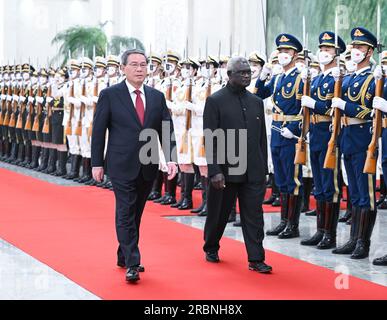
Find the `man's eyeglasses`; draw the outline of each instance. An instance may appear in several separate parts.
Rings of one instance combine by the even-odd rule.
[[[130,63],[129,66],[134,69],[138,69],[140,67],[141,69],[145,69],[149,66],[145,63],[140,64],[134,63]]]

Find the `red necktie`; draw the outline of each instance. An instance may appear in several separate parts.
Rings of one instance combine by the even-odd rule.
[[[145,109],[143,100],[141,96],[141,91],[137,90],[135,92],[137,96],[136,101],[136,110],[139,118],[142,125],[144,125],[145,113]]]

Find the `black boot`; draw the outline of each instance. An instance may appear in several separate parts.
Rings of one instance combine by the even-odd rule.
[[[358,232],[359,226],[360,208],[354,207],[352,207],[352,219],[350,235],[350,240],[344,245],[332,251],[333,254],[348,255],[352,254],[356,247]]]
[[[92,178],[92,177],[91,158],[84,158],[83,163],[83,174],[82,178],[79,181],[79,183],[85,183],[91,180]]]
[[[32,146],[30,141],[27,141],[25,145],[25,154],[24,161],[21,163],[20,164],[21,167],[27,167],[31,163],[32,151]]]
[[[372,232],[375,224],[377,212],[369,209],[361,209],[360,213],[359,222],[358,239],[357,237],[356,247],[351,256],[351,259],[356,259],[356,260],[368,258],[369,254]]]
[[[180,200],[174,204],[171,205],[171,209],[172,208],[178,209],[180,207],[184,200],[185,194],[185,177],[186,173],[182,172],[181,171],[180,175],[179,179],[178,179],[180,187]]]
[[[308,246],[317,246],[323,238],[324,234],[325,220],[325,216],[326,202],[324,201],[317,201],[317,219],[316,217],[317,223],[317,232],[310,238],[306,240],[301,241],[301,245]]]
[[[202,192],[203,205],[202,203],[203,208],[202,209],[197,215],[201,217],[206,217],[207,215],[207,199],[209,183],[209,179],[205,177],[202,177],[201,181],[202,185]]]
[[[271,203],[272,207],[280,207],[281,205],[280,197],[280,193],[279,189],[276,184],[275,181],[275,179],[273,179],[272,184],[272,191],[275,198],[272,204]]]
[[[177,177],[176,177],[172,180],[168,180],[167,185],[167,192],[168,196],[160,203],[162,205],[169,206],[176,203],[176,195],[177,181]]]
[[[169,195],[167,190],[168,180],[168,174],[164,172],[163,175],[164,192],[164,195],[159,198],[160,199],[155,199],[154,202],[155,203],[161,204]]]
[[[279,234],[278,238],[281,239],[289,239],[296,238],[300,236],[299,231],[299,220],[301,212],[302,200],[302,196],[296,195],[298,196],[292,195],[291,194],[289,198],[288,217],[288,223],[285,230]]]
[[[18,148],[18,152],[17,159],[14,163],[15,165],[20,166],[23,162],[25,158],[25,147],[24,143],[19,143]]]
[[[274,182],[274,175],[271,174],[269,177],[269,185],[273,186],[272,187],[272,189],[271,196],[263,202],[263,205],[272,205],[276,198],[274,187],[275,183]]]
[[[303,201],[301,213],[305,213],[306,216],[315,216],[317,215],[316,210],[310,210],[310,199],[313,186],[313,179],[311,178],[303,178],[304,193],[303,194]]]
[[[65,152],[58,152],[58,164],[57,171],[53,174],[58,177],[63,177],[67,175],[67,165],[68,155],[67,151]]]
[[[41,172],[45,174],[50,174],[50,175],[55,172],[56,172],[57,153],[57,150],[55,149],[49,149],[49,154],[48,165],[46,169]]]
[[[41,149],[41,148],[36,146],[32,146],[32,151],[31,162],[29,166],[26,168],[34,170],[39,167],[39,160]]]
[[[1,160],[5,162],[10,156],[11,146],[10,142],[7,140],[6,139],[3,143],[3,156]]]
[[[80,183],[81,178],[82,180],[83,174],[86,170],[84,169],[85,167],[85,159],[87,159],[82,157],[80,161],[80,167],[82,167],[82,171],[83,171],[82,175],[80,174],[76,177],[73,179],[72,180],[77,183]]]
[[[346,186],[347,190],[347,208],[345,214],[339,220],[340,223],[346,223],[351,219],[352,213],[352,205],[349,193],[349,188],[347,187]]]
[[[69,180],[73,180],[79,177],[79,174],[81,162],[82,157],[79,155],[72,155],[70,173],[64,177],[64,179]]]
[[[17,159],[18,148],[18,144],[15,142],[14,141],[11,145],[11,152],[10,156],[6,161],[6,162],[11,164],[15,162]]]
[[[189,210],[193,209],[192,192],[193,192],[195,175],[194,174],[186,173],[184,176],[185,181],[184,182],[185,187],[184,192],[184,198],[181,204],[178,208],[180,210]]]
[[[336,241],[337,229],[338,219],[340,212],[340,200],[336,203],[327,203],[326,207],[325,216],[324,236],[321,242],[318,244],[317,249],[322,250],[332,249],[336,247]]]
[[[378,258],[373,261],[373,265],[378,266],[387,266],[387,255],[384,256],[380,258]]]
[[[205,205],[207,196],[207,187],[206,189],[207,184],[205,180],[208,178],[202,176],[201,178],[202,190],[202,202],[200,206],[198,208],[191,210],[191,213],[196,214],[200,213],[203,209]]]
[[[148,201],[153,201],[160,198],[161,197],[161,193],[163,182],[163,175],[162,171],[158,171],[158,173],[157,177],[154,182],[151,193],[148,198]]]
[[[36,170],[36,171],[41,172],[45,170],[48,166],[49,153],[49,149],[45,148],[42,148],[42,152],[40,161],[40,165],[39,166]]]
[[[376,205],[378,206],[382,204],[385,201],[387,192],[386,187],[385,180],[384,182],[384,177],[382,174],[380,177],[380,189],[375,191],[380,191],[380,194],[381,196],[379,200],[377,200]]]
[[[229,216],[228,223],[232,223],[236,222],[236,217],[237,213],[236,209],[237,203],[237,199],[235,199],[235,201]]]
[[[287,225],[288,220],[288,216],[289,198],[290,198],[289,194],[280,193],[281,209],[281,221],[279,225],[273,229],[266,232],[267,237],[268,236],[277,236],[282,232],[284,231]]]

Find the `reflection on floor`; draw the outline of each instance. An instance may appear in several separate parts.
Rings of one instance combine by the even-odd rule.
[[[314,233],[316,229],[316,218],[302,216],[300,220],[300,227],[301,239],[280,240],[276,237],[266,237],[264,241],[265,248],[272,251],[292,257],[342,273],[348,274],[382,285],[387,286],[387,267],[377,267],[372,265],[373,259],[387,254],[387,211],[379,211],[377,220],[373,234],[370,258],[360,261],[352,260],[347,256],[342,256],[332,255],[331,250],[325,251],[321,251],[311,247],[305,247],[300,245],[300,240],[308,237]],[[195,228],[204,230],[205,218],[195,217],[170,217],[171,220],[188,225]],[[226,229],[225,236],[243,242],[243,237],[241,228],[237,228],[229,224]],[[338,241],[339,245],[344,244],[349,238],[350,226],[343,224],[339,224],[338,229]],[[265,214],[265,229],[267,230],[277,225],[280,220],[279,214]]]
[[[99,298],[87,291],[57,272],[18,249],[4,241],[0,239],[0,300],[99,300]]]

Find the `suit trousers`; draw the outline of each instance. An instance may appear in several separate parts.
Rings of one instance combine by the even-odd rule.
[[[110,178],[113,186],[116,202],[116,231],[119,244],[118,253],[118,261],[124,261],[127,268],[137,266],[141,263],[141,257],[139,247],[140,228],[141,220],[147,199],[151,191],[153,182],[144,180],[142,173],[140,173],[137,179],[133,181],[128,181]]]
[[[222,237],[229,218],[231,210],[237,198],[239,199],[239,203],[241,219],[242,229],[249,262],[261,262],[265,261],[265,252],[263,247],[264,233],[264,224],[262,204],[266,190],[265,184],[245,183],[227,183],[225,190],[216,190],[210,183],[207,199],[207,204],[208,214],[205,226],[204,235],[205,244],[203,248],[205,252],[217,252],[221,248],[219,243]]]

